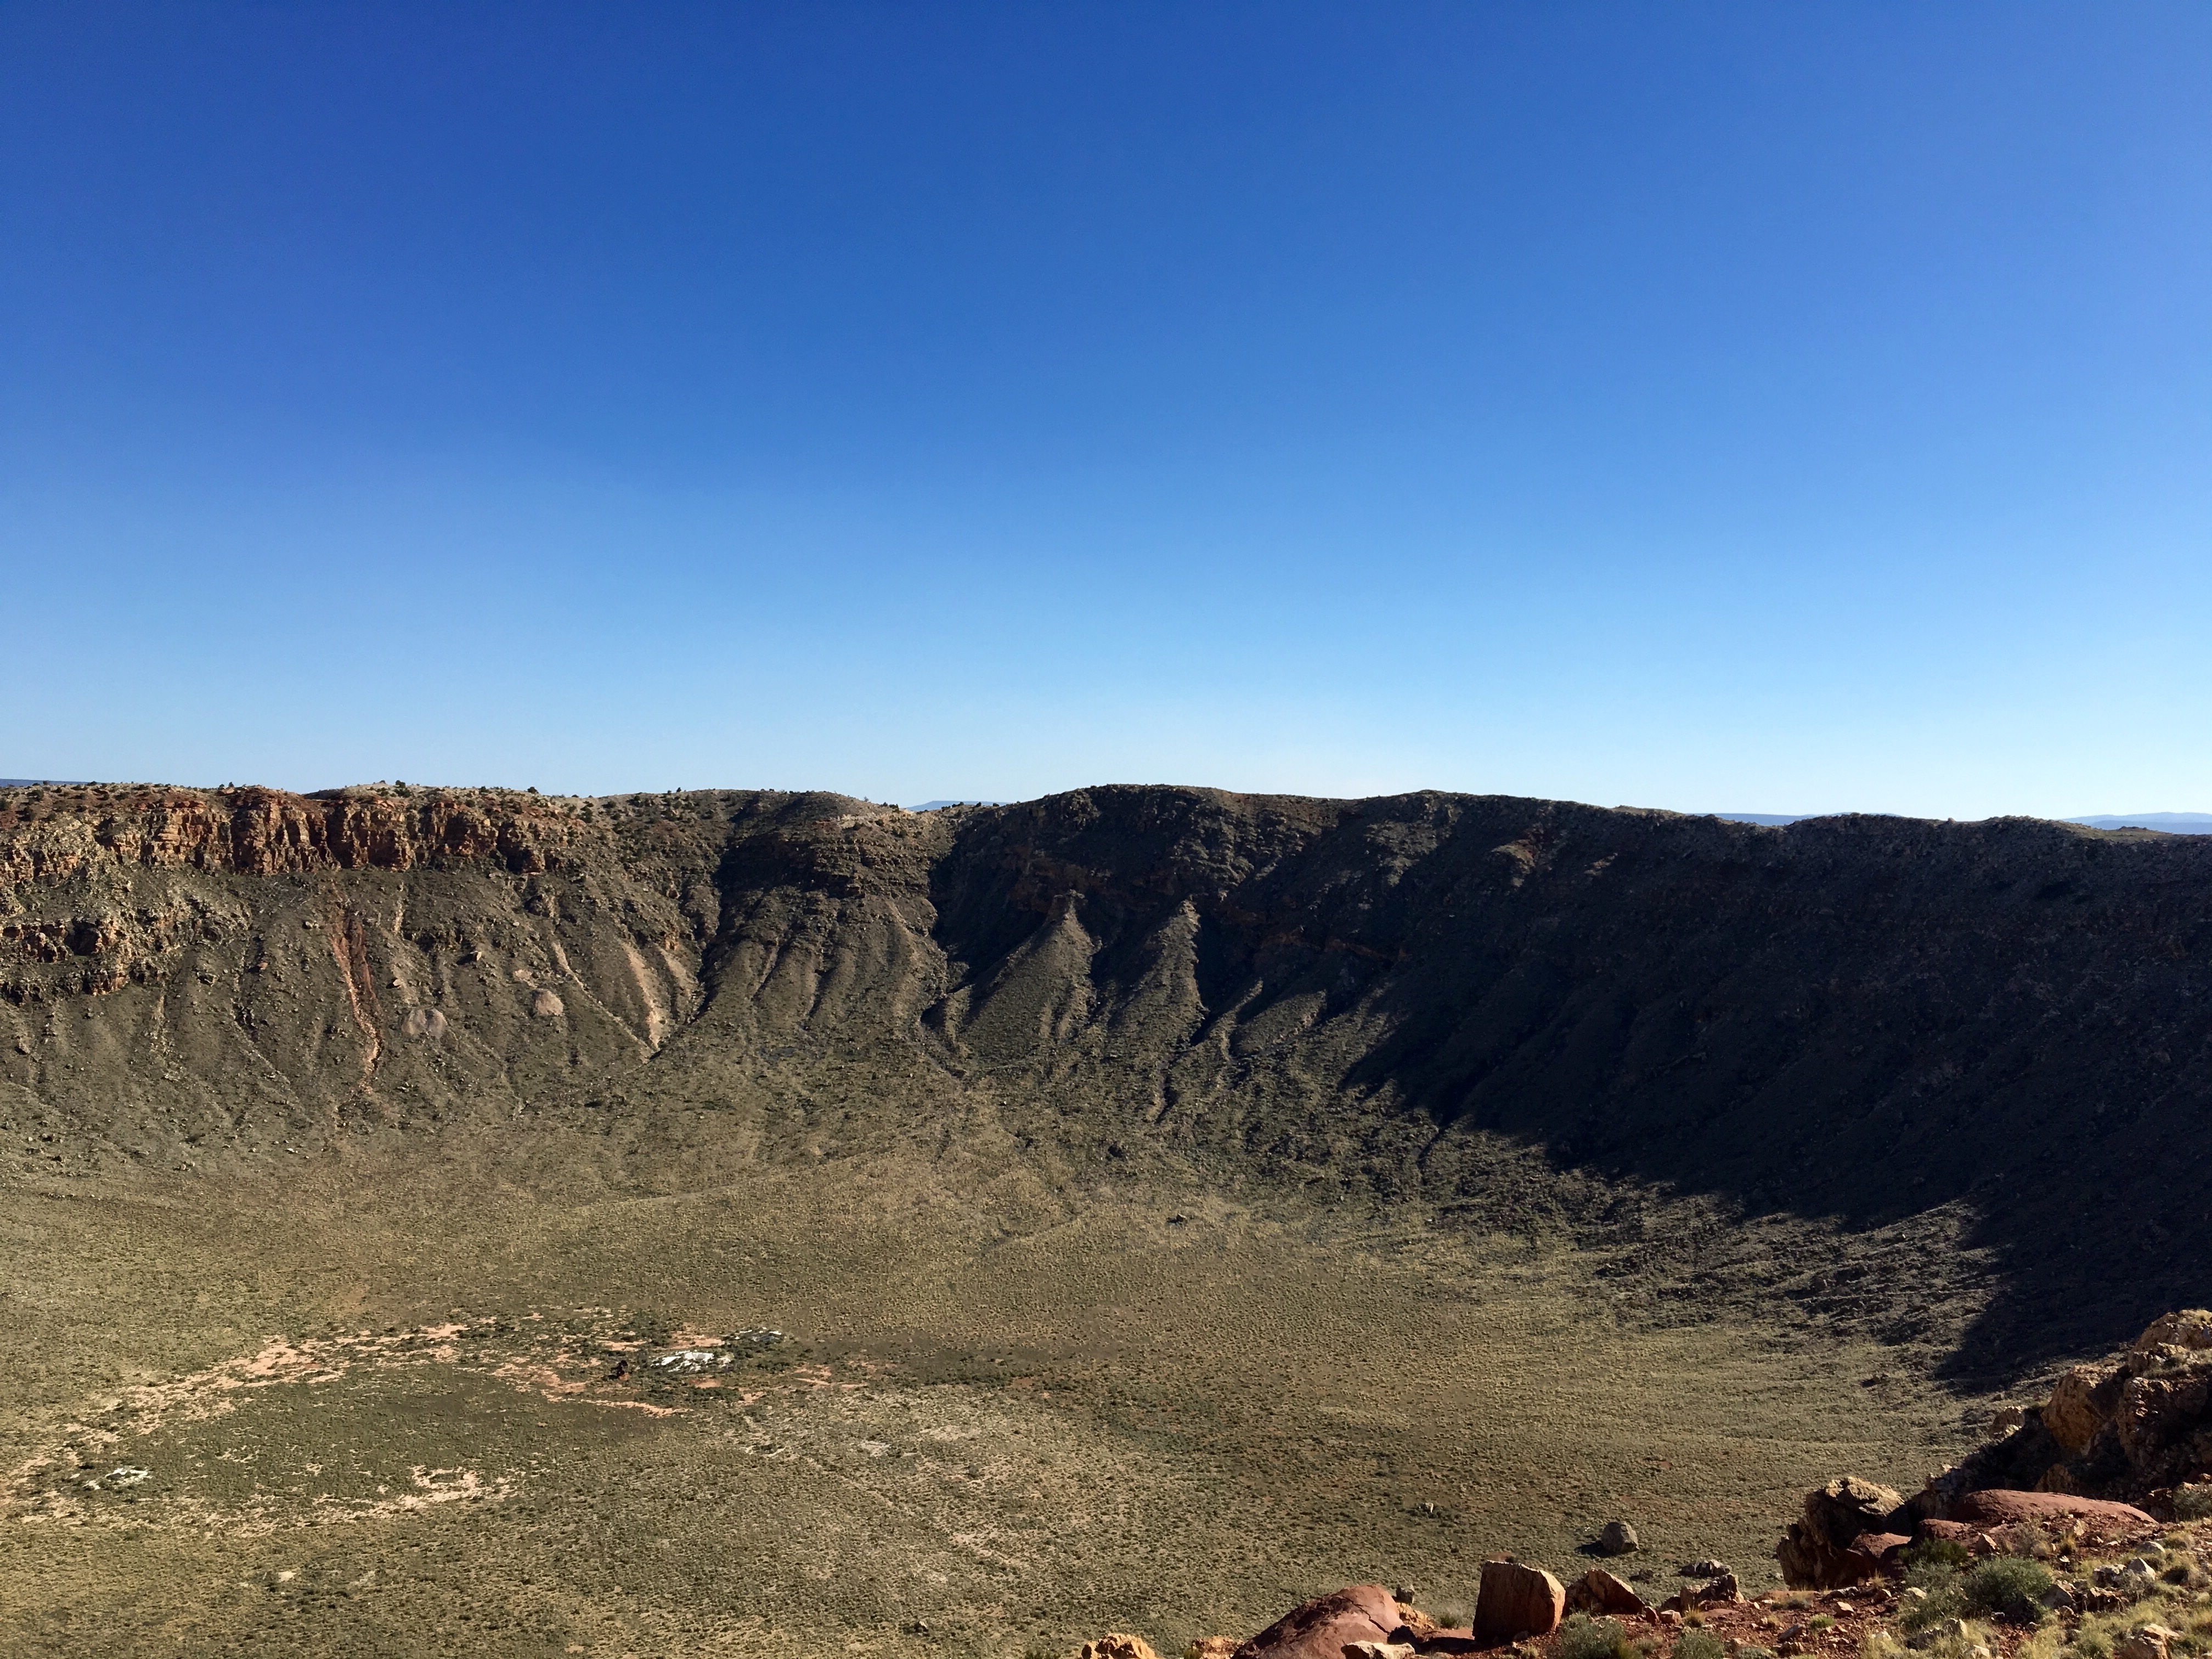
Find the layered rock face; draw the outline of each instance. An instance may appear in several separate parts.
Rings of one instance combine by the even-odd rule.
[[[1706,1194],[1729,1212],[1842,1218],[1857,1226],[1956,1214],[1966,1249],[1849,1255],[1794,1277],[1747,1265],[1723,1291],[1882,1314],[1876,1334],[1910,1337],[1929,1297],[1885,1293],[1905,1273],[1998,1291],[1964,1356],[1985,1371],[2101,1342],[2182,1299],[2212,1237],[2200,1194],[2212,1148],[2212,841],[2008,820],[1966,826],[1850,817],[1771,828],[1520,799],[1425,794],[1352,803],[1133,787],[919,815],[836,796],[726,792],[568,801],[497,791],[356,789],[318,795],[114,787],[0,793],[0,1103],[33,1143],[31,1174],[181,1166],[465,1121],[586,1128],[637,1110],[738,1112],[746,1156],[807,1155],[988,1113],[1011,1142],[1109,1168],[1162,1167],[1437,1204],[1475,1226],[1596,1228],[1631,1251],[1720,1249],[1653,1229],[1637,1193]]]

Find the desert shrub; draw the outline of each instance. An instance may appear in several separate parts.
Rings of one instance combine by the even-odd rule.
[[[2051,1592],[2054,1582],[2051,1574],[2040,1563],[2020,1557],[1997,1556],[1984,1560],[1964,1575],[1960,1587],[1967,1604],[1978,1611],[2021,1624],[2039,1624],[2048,1613],[2041,1599]]]
[[[1699,1629],[1686,1629],[1675,1643],[1674,1652],[1674,1659],[1727,1659],[1726,1644],[1709,1631]]]
[[[1618,1659],[1626,1644],[1625,1628],[1613,1619],[1592,1619],[1586,1614],[1573,1614],[1559,1627],[1556,1649],[1557,1659]]]
[[[1814,1632],[1822,1632],[1832,1628],[1836,1621],[1832,1616],[1825,1613],[1816,1615],[1807,1622],[1807,1628]]]
[[[2212,1483],[2179,1486],[2173,1492],[2172,1503],[2175,1516],[2183,1521],[2212,1517]]]
[[[2114,1650],[2125,1638],[2131,1626],[2138,1620],[2138,1616],[2131,1612],[2094,1615],[2083,1620],[2070,1645],[2077,1659],[2110,1659]]]
[[[1736,1659],[1778,1659],[1773,1650],[1756,1644],[1741,1643],[1736,1649]]]
[[[1908,1547],[1903,1553],[1907,1584],[1926,1589],[1931,1584],[1914,1578],[1916,1571],[1933,1575],[1947,1571],[1954,1573],[1967,1565],[1973,1558],[1966,1547],[1952,1540],[1931,1538],[1923,1540]]]
[[[1905,1553],[1905,1586],[1923,1592],[1925,1600],[1910,1601],[1903,1607],[1901,1622],[1911,1632],[1963,1614],[1968,1608],[1961,1587],[1961,1566],[1972,1559],[1965,1547],[1948,1540],[1927,1540]]]
[[[1862,1636],[1858,1659],[1901,1659],[1906,1650],[1888,1631],[1875,1627],[1867,1629]],[[1739,1652],[1739,1659],[1753,1650],[1747,1644]],[[1765,1659],[1771,1659],[1766,1650],[1759,1649],[1755,1651]]]

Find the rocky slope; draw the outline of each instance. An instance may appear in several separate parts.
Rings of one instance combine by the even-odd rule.
[[[684,1108],[757,1107],[746,1157],[816,1158],[939,1130],[984,1109],[1009,1145],[1083,1167],[1167,1171],[1427,1204],[1474,1227],[1574,1229],[1684,1263],[1681,1284],[1855,1311],[1902,1340],[1953,1295],[1982,1308],[1952,1362],[1964,1372],[2008,1374],[2117,1340],[2160,1309],[2206,1300],[2212,1086],[2212,841],[2009,819],[1965,825],[1854,817],[1770,827],[1505,798],[1419,794],[1356,803],[1133,787],[920,815],[836,796],[721,792],[569,801],[495,791],[362,788],[313,796],[108,786],[0,791],[0,1115],[27,1179],[196,1168],[471,1122],[557,1137]],[[1788,1273],[1735,1251],[1735,1218],[1838,1218],[1873,1243]],[[1669,1193],[1700,1200],[1697,1238],[1653,1205]]]

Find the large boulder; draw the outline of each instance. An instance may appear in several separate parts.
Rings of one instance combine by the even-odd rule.
[[[1565,1612],[1565,1588],[1549,1572],[1508,1559],[1486,1561],[1481,1574],[1474,1628],[1476,1638],[1486,1647],[1547,1635],[1558,1627]]]
[[[1341,1659],[1346,1646],[1356,1642],[1388,1642],[1403,1621],[1401,1613],[1389,1589],[1378,1584],[1354,1585],[1301,1605],[1237,1649],[1233,1659]]]
[[[1895,1490],[1853,1476],[1844,1475],[1806,1494],[1800,1520],[1792,1523],[1774,1553],[1788,1584],[1799,1589],[1836,1589],[1860,1582],[1868,1576],[1862,1562],[1851,1556],[1853,1542],[1863,1534],[1893,1532],[1905,1509],[1904,1500]]]
[[[2154,1517],[2132,1505],[2057,1492],[1991,1490],[1967,1493],[1955,1503],[1948,1519],[1986,1528],[2030,1521],[2039,1522],[2069,1518],[2093,1519],[2130,1526],[2154,1526]]]

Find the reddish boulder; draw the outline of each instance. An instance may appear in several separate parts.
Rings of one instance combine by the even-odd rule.
[[[2041,1522],[2057,1518],[2079,1518],[2106,1521],[2129,1526],[2154,1526],[2154,1518],[2141,1510],[2126,1504],[2087,1498],[2059,1492],[1991,1490],[1966,1493],[1953,1504],[1948,1519],[1984,1528],[2029,1521]]]
[[[1557,1627],[1565,1612],[1565,1587],[1547,1571],[1510,1560],[1501,1559],[1484,1563],[1473,1631],[1484,1645],[1498,1645],[1530,1637],[1547,1635]]]
[[[1389,1588],[1370,1584],[1352,1586],[1301,1605],[1237,1649],[1233,1659],[1341,1659],[1346,1646],[1355,1642],[1386,1642],[1401,1625],[1403,1619]]]
[[[1859,1583],[1887,1575],[1898,1566],[1899,1555],[1912,1540],[1904,1534],[1885,1532],[1861,1534],[1844,1553],[1843,1565],[1856,1572]]]
[[[1649,1606],[1631,1585],[1602,1568],[1594,1568],[1566,1589],[1565,1610],[1569,1613],[1635,1615],[1650,1611]]]

